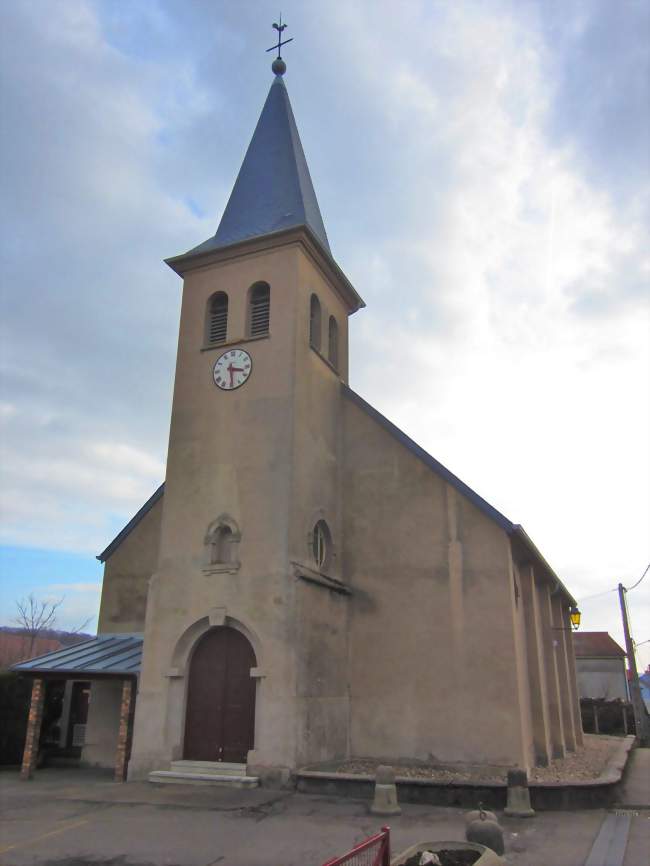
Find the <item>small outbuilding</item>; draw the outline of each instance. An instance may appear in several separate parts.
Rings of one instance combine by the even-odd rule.
[[[47,683],[63,683],[67,686],[81,681],[92,686],[93,701],[89,711],[93,734],[83,738],[82,759],[84,763],[114,768],[116,781],[124,781],[130,752],[136,682],[141,666],[143,638],[141,634],[101,634],[95,638],[13,665],[12,670],[33,679],[27,731],[21,773],[23,778],[30,779],[37,765]]]
[[[585,698],[609,701],[614,700],[629,701],[629,694],[626,676],[626,653],[607,632],[583,632],[573,635],[576,663],[576,669],[579,695],[581,699]]]

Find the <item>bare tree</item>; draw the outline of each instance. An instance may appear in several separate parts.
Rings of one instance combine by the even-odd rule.
[[[29,638],[28,658],[32,656],[36,640],[38,636],[54,629],[58,610],[65,600],[65,595],[56,600],[39,601],[31,592],[27,597],[15,602],[18,614],[13,620]],[[62,639],[72,635],[81,634],[86,627],[91,621],[93,617],[89,617],[78,626],[61,631]],[[65,640],[66,645],[72,642]]]
[[[14,619],[15,623],[25,631],[29,638],[29,656],[31,657],[36,639],[43,631],[53,628],[55,623],[57,610],[63,602],[64,598],[52,601],[48,600],[44,601],[38,601],[31,592],[27,597],[16,602],[18,613]]]
[[[66,629],[65,632],[68,635],[74,635],[83,633],[83,631],[88,625],[91,621],[93,617],[87,617],[80,625],[71,629]]]

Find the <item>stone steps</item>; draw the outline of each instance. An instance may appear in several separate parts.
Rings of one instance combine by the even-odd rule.
[[[246,776],[246,764],[242,763],[216,762],[184,760],[171,761],[171,771],[176,772],[199,774],[212,774],[242,776]]]
[[[176,784],[226,787],[245,789],[258,787],[259,783],[258,777],[246,775],[246,765],[222,762],[188,761],[172,761],[170,770],[153,771],[148,775],[149,782],[156,784]]]

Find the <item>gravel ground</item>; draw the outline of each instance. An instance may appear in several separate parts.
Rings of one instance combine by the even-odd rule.
[[[564,759],[552,761],[548,767],[535,768],[528,773],[531,782],[559,782],[575,780],[590,780],[598,777],[604,770],[613,751],[621,743],[621,738],[601,735],[584,734],[584,747],[576,752],[567,754]]]
[[[560,760],[555,760],[547,767],[534,768],[529,773],[529,781],[534,782],[565,782],[595,779],[602,773],[612,752],[622,740],[618,737],[584,734],[584,748]],[[426,779],[442,783],[471,781],[472,782],[506,782],[507,770],[503,768],[469,767],[446,767],[423,765],[407,765],[393,764],[397,776]],[[374,776],[376,768],[381,762],[370,759],[356,759],[327,767],[336,772]]]

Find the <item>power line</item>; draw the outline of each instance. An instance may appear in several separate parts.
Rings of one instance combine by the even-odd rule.
[[[618,589],[628,666],[630,674],[629,686],[631,702],[633,706],[637,736],[643,743],[650,735],[650,728],[649,721],[641,695],[634,645],[629,623],[626,590],[623,585],[619,582]]]
[[[577,600],[579,603],[595,598],[603,596],[612,592],[616,592],[618,588],[612,588],[614,589],[607,590],[578,599]],[[635,584],[628,588],[625,588],[626,592],[628,592],[636,588],[640,584],[647,574],[650,569],[650,562],[639,579]]]
[[[639,580],[632,586],[628,588],[627,589],[628,592],[632,590],[638,586],[642,581],[650,569],[650,563],[649,563]]]
[[[603,596],[612,592],[616,592],[618,590],[615,588],[607,590],[578,599],[577,598],[577,602],[580,603],[584,601]]]

